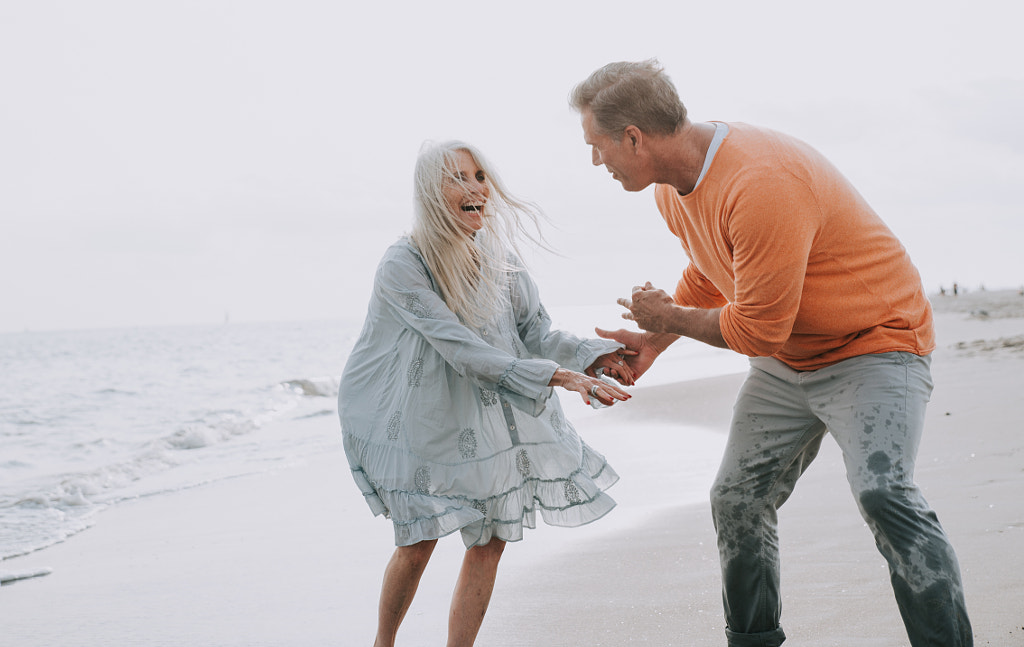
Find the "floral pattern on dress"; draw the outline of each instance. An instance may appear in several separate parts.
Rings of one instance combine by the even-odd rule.
[[[409,386],[414,387],[420,387],[423,373],[423,359],[416,359],[410,363],[407,374],[408,382]]]
[[[408,294],[405,298],[404,305],[405,309],[411,312],[416,316],[422,318],[432,318],[432,313],[425,307],[417,294]]]
[[[531,473],[531,462],[526,450],[521,448],[517,453],[516,458],[516,469],[525,477],[529,477]]]
[[[566,499],[569,504],[576,505],[582,503],[582,497],[578,488],[574,482],[568,479],[564,484],[564,492]]]
[[[429,494],[431,483],[431,473],[430,466],[426,465],[422,465],[416,471],[414,477],[414,482],[417,492],[424,494]]]
[[[480,395],[481,401],[484,406],[495,406],[498,402],[498,394],[494,391],[489,390],[481,388],[480,391]]]
[[[563,416],[559,410],[555,409],[550,413],[550,423],[556,434],[560,435],[564,433],[565,427]]]
[[[466,428],[460,432],[458,440],[458,447],[460,455],[463,459],[468,459],[475,458],[477,453],[477,440],[475,431],[471,428]]]
[[[399,410],[393,413],[387,424],[387,436],[388,440],[393,441],[397,440],[399,437],[401,429],[401,411]]]

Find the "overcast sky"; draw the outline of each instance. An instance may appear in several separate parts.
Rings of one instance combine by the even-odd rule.
[[[318,0],[37,1],[0,3],[0,331],[362,317],[375,264],[386,246],[408,228],[411,215],[411,174],[422,140],[460,138],[480,146],[515,192],[540,204],[553,221],[548,236],[563,256],[531,259],[542,294],[550,304],[610,302],[645,279],[670,289],[687,262],[654,207],[651,191],[628,195],[603,169],[592,168],[579,123],[565,100],[572,86],[605,62],[659,57],[695,119],[745,121],[798,135],[832,158],[911,250],[929,292],[956,281],[970,287],[1019,287],[1024,281],[1020,249],[1024,220],[1024,56],[1020,2],[622,2],[361,2]]]

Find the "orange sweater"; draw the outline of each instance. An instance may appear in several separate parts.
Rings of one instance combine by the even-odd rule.
[[[817,369],[854,356],[903,350],[923,356],[935,349],[932,313],[917,271],[901,243],[839,171],[819,153],[796,138],[744,124],[732,123],[703,180],[689,195],[681,196],[669,185],[656,186],[655,200],[669,228],[679,239],[691,262],[677,285],[674,298],[678,305],[703,308],[723,307],[720,318],[722,334],[731,349],[749,356],[773,356],[797,370]]]

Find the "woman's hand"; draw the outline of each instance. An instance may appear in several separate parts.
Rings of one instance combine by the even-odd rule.
[[[557,368],[548,385],[555,386],[580,393],[585,403],[590,405],[592,398],[597,399],[602,404],[610,406],[619,401],[626,401],[632,396],[617,385],[578,372]]]
[[[587,376],[596,377],[597,371],[603,369],[603,373],[617,380],[621,384],[628,386],[635,384],[635,377],[632,368],[628,365],[624,359],[626,355],[636,355],[636,352],[628,349],[620,349],[620,350],[600,356],[588,367],[584,370]]]

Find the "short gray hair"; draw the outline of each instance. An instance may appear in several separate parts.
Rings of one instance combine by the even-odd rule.
[[[686,109],[679,97],[676,89],[657,59],[652,58],[644,61],[610,63],[592,73],[589,77],[574,88],[570,95],[570,105],[579,112],[589,110],[594,117],[596,128],[604,134],[619,135],[630,125],[634,125],[644,132],[665,135],[674,133],[686,118]]]

